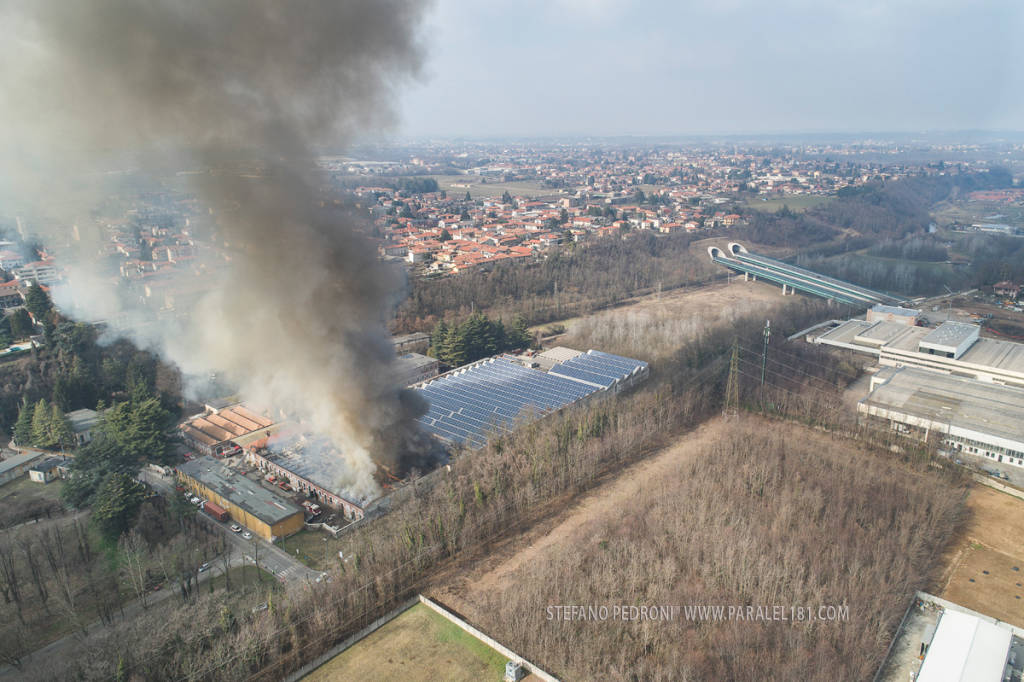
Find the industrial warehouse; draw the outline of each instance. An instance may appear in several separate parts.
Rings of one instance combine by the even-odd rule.
[[[244,449],[245,461],[254,466],[262,473],[271,475],[280,482],[286,482],[292,488],[332,508],[341,511],[348,520],[358,520],[364,517],[364,506],[354,501],[352,497],[337,489],[337,481],[342,480],[345,470],[343,456],[324,438],[301,432],[297,429],[284,428],[280,432],[249,444]]]
[[[887,658],[874,678],[880,682],[904,682],[909,679],[924,682],[1003,682],[1007,680],[1019,680],[1024,659],[1024,630],[963,606],[923,592],[917,592],[914,602],[906,615]]]
[[[842,348],[877,357],[881,366],[897,367],[912,367],[1024,388],[1024,344],[979,337],[980,329],[979,325],[950,321],[944,322],[936,328],[913,326],[904,320],[872,319],[869,312],[869,320],[848,320],[809,339],[813,343]]]
[[[983,456],[991,460],[1024,467],[1024,389],[946,375],[916,368],[884,368],[871,378],[871,393],[858,404],[858,413],[863,421],[879,421],[907,436],[925,440],[931,437],[942,442],[949,450]]]
[[[302,530],[304,522],[304,512],[295,504],[227,466],[221,461],[209,456],[204,456],[178,466],[176,470],[179,481],[198,496],[214,503],[228,512],[231,518],[265,540],[272,542]]]
[[[227,401],[205,405],[206,411],[187,420],[180,428],[184,440],[197,451],[206,455],[218,455],[233,451],[250,441],[265,437],[278,428],[273,420],[257,413],[240,403]]]
[[[649,374],[648,363],[592,350],[582,352],[565,348],[554,348],[533,358],[522,359],[514,356],[501,356],[480,361],[419,385],[416,389],[430,404],[429,411],[418,420],[431,433],[445,441],[473,448],[485,446],[489,435],[507,430],[519,423],[530,421],[597,394],[619,391],[646,379]]]

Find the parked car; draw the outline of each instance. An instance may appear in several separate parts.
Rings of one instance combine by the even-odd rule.
[[[199,505],[202,503],[202,499],[197,496],[193,496],[191,499],[192,504]]]
[[[241,533],[242,531],[242,527],[236,523],[232,523],[229,528],[232,532],[237,533]]]
[[[199,567],[198,572],[201,573],[207,571],[210,567],[210,563],[206,562],[208,563],[204,563]]]
[[[287,492],[293,490],[287,481],[282,481],[278,483],[278,487],[283,490]]]
[[[252,608],[252,613],[256,613],[268,610],[268,603],[262,603],[257,605]]]
[[[253,536],[251,532],[247,531],[242,532],[242,537],[247,540],[252,539]]]

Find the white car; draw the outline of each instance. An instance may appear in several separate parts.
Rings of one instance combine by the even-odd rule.
[[[207,571],[210,567],[210,563],[204,563],[199,567],[198,572],[201,573]]]
[[[239,533],[242,532],[242,528],[236,523],[232,523],[230,526],[230,530],[235,533]]]
[[[253,536],[251,532],[247,531],[242,532],[242,537],[247,540],[252,539]]]

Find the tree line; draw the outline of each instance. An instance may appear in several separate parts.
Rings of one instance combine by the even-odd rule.
[[[399,308],[392,326],[396,333],[432,330],[439,320],[465,319],[475,310],[484,311],[494,317],[513,318],[517,313],[532,325],[584,314],[641,292],[706,282],[717,273],[705,254],[695,253],[690,247],[694,237],[684,234],[658,235],[645,231],[629,233],[626,239],[607,238],[555,247],[540,262],[520,263],[497,263],[489,272],[477,271],[439,279],[415,278],[410,281],[409,295]]]
[[[501,320],[492,320],[483,313],[475,312],[462,322],[450,325],[442,319],[437,323],[431,333],[431,341],[428,353],[450,366],[455,367],[508,350],[528,348],[534,340],[529,331],[525,319],[520,315],[516,316],[507,328]]]
[[[13,429],[13,440],[18,445],[48,449],[58,447],[63,450],[72,448],[75,443],[72,428],[64,413],[56,403],[51,405],[45,398],[41,398],[38,402],[32,405],[26,403],[22,405]]]

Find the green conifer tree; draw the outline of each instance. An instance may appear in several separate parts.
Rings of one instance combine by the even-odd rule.
[[[19,412],[12,434],[14,442],[21,446],[31,445],[33,441],[32,429],[33,423],[34,405],[30,405],[23,400]]]
[[[51,425],[52,421],[51,419],[52,413],[49,402],[44,398],[38,401],[33,412],[32,425],[32,446],[44,448],[53,444],[51,437],[52,432]]]

